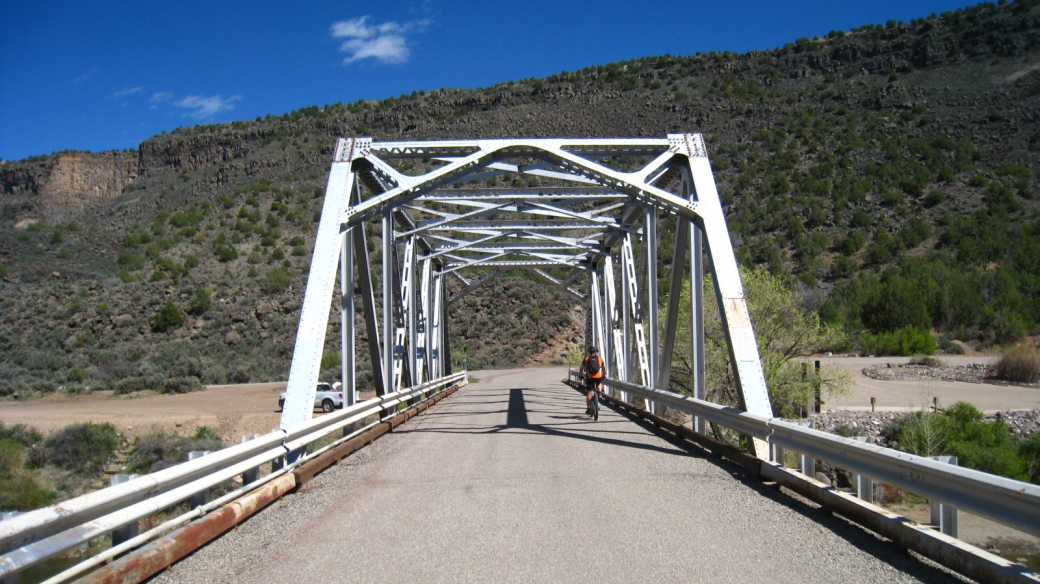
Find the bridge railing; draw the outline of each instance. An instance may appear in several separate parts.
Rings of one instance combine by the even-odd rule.
[[[767,418],[691,397],[607,378],[603,385],[661,404],[765,441],[772,446],[793,451],[850,472],[898,487],[937,502],[959,508],[1036,536],[1040,536],[1040,486],[982,472],[816,430],[776,418]],[[576,383],[581,381],[574,369],[569,371],[569,381]]]
[[[51,506],[22,514],[0,522],[0,577],[1,581],[33,565],[182,502],[266,463],[273,463],[271,473],[209,504],[190,511],[179,519],[191,520],[288,472],[344,441],[364,432],[375,424],[358,429],[316,451],[306,452],[308,446],[339,431],[350,428],[373,415],[385,416],[397,414],[402,403],[412,407],[467,379],[464,371],[360,403],[288,428],[276,430],[248,441],[181,464]],[[171,529],[188,521],[170,521]]]

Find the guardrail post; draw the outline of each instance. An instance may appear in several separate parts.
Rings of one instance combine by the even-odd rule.
[[[931,507],[931,523],[939,527],[941,533],[955,538],[959,538],[958,509],[951,505],[932,500],[934,501],[930,501]],[[930,458],[937,461],[959,466],[959,461],[957,456],[936,456]]]
[[[784,467],[785,451],[783,447],[776,444],[772,444],[772,461],[777,464],[782,468]]]
[[[816,459],[803,453],[799,453],[800,463],[800,469],[803,475],[815,479],[816,473]],[[797,425],[812,429],[815,424],[811,421],[803,421],[798,423]]]
[[[245,472],[241,475],[243,486],[247,485],[258,480],[260,470],[258,466]],[[241,442],[245,443],[256,438],[257,436],[253,434],[246,434],[242,436]]]
[[[863,475],[857,475],[857,480],[856,485],[858,498],[867,502],[872,503],[874,502],[873,489],[873,479],[870,478]]]
[[[852,486],[856,489],[857,497],[862,500],[873,503],[873,480],[869,477],[864,476],[860,474],[850,472]],[[865,443],[869,441],[867,436],[857,436],[853,438],[857,441]]]
[[[121,544],[135,537],[139,534],[139,526],[137,520],[129,524],[112,531],[111,535],[113,547]],[[110,477],[110,485],[112,486],[127,482],[139,475],[115,474]]]
[[[207,489],[195,494],[190,497],[189,504],[191,508],[195,508],[204,505],[209,502],[209,490]],[[207,451],[192,451],[188,453],[188,461],[203,457],[210,453]]]

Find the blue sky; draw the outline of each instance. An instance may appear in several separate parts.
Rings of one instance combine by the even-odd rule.
[[[181,126],[222,122],[282,113],[307,106],[380,98],[442,87],[474,88],[615,61],[660,54],[687,55],[714,50],[743,51],[772,48],[795,39],[892,19],[905,21],[970,4],[951,0],[822,1],[818,0],[704,2],[699,0],[642,2],[603,0],[599,2],[423,0],[364,3],[347,1],[281,2],[255,0],[152,2],[146,1],[8,0],[0,3],[0,158],[11,160],[68,149],[97,151],[134,148],[146,137]]]

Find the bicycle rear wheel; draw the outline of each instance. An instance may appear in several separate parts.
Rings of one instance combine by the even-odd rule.
[[[594,421],[598,421],[599,405],[598,392],[593,392],[592,409],[592,416]]]

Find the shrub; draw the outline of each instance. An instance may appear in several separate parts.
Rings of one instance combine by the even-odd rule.
[[[964,348],[945,335],[938,338],[938,346],[944,353],[960,355],[965,354]]]
[[[846,278],[855,274],[858,270],[859,266],[855,259],[845,255],[839,255],[834,261],[832,268],[832,273],[835,278]]]
[[[161,432],[154,434],[138,437],[135,441],[127,463],[128,469],[136,473],[147,473],[156,472],[187,460],[188,451],[213,451],[220,450],[223,446],[222,440],[214,431],[204,426],[196,428],[194,435],[189,437],[167,434]]]
[[[32,427],[21,424],[17,424],[7,427],[0,421],[0,440],[11,440],[29,448],[43,439],[39,431]]]
[[[199,379],[193,376],[186,377],[176,377],[165,380],[162,386],[162,392],[178,394],[187,393],[201,389],[203,387]]]
[[[123,266],[130,271],[135,271],[144,267],[145,263],[145,257],[138,255],[126,250],[119,253],[117,260],[118,264]]]
[[[24,511],[28,511],[52,504],[56,498],[56,493],[42,486],[34,472],[26,470],[22,462],[23,454],[23,449],[18,442],[8,439],[2,439],[0,443],[0,509]]]
[[[1007,350],[996,365],[995,370],[996,377],[1010,381],[1030,383],[1040,381],[1040,355],[1034,348],[1020,344]]]
[[[197,290],[192,298],[189,302],[188,309],[188,313],[195,315],[201,315],[208,311],[212,308],[212,289],[205,287]]]
[[[891,332],[885,332],[874,334],[868,333],[861,335],[859,342],[866,353],[877,355],[893,355],[908,356],[916,354],[932,355],[936,350],[936,342],[929,332],[912,326],[908,326]]]
[[[237,251],[233,246],[227,245],[219,245],[214,249],[214,253],[220,262],[225,263],[237,259],[238,255]]]
[[[115,386],[114,391],[115,394],[120,395],[126,394],[146,389],[146,380],[142,377],[130,377],[119,381]]]
[[[178,328],[185,323],[185,317],[179,308],[171,301],[167,301],[157,312],[153,317],[151,321],[151,327],[154,332],[164,332]]]
[[[198,266],[201,262],[199,257],[192,253],[188,253],[184,259],[183,266],[185,270],[190,270]]]
[[[46,461],[63,469],[82,474],[101,472],[108,463],[114,453],[123,444],[123,439],[116,431],[112,424],[81,423],[66,426],[49,435],[42,445]]]
[[[287,289],[291,283],[292,277],[289,271],[285,268],[281,266],[277,266],[268,271],[265,275],[263,287],[265,292],[272,293],[281,292]]]
[[[929,412],[917,412],[904,418],[899,429],[899,435],[898,444],[901,449],[920,456],[935,456],[945,454],[949,430],[942,414]]]
[[[8,268],[5,264],[1,263],[0,264],[0,278],[3,278],[7,276],[8,272]]]

